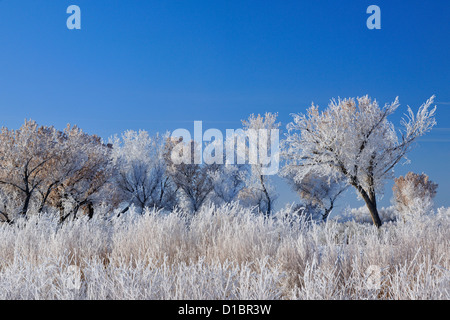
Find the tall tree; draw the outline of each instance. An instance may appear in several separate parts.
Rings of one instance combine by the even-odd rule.
[[[240,194],[240,199],[244,202],[253,203],[258,206],[261,212],[269,216],[273,210],[273,205],[276,195],[272,186],[271,175],[278,171],[278,162],[279,152],[278,154],[279,131],[280,123],[276,121],[278,115],[273,113],[266,113],[264,116],[252,114],[247,120],[242,121],[243,127],[243,137],[248,138],[245,143],[239,146],[237,151],[241,154],[245,154],[250,168],[250,173],[247,178],[245,187]],[[268,166],[275,166],[275,172],[269,172]]]
[[[212,178],[213,174],[218,168],[218,164],[194,163],[195,154],[194,149],[199,147],[194,141],[186,142],[181,139],[177,141],[172,140],[172,144],[167,148],[166,158],[169,164],[168,171],[177,191],[177,201],[180,206],[194,213],[196,213],[201,207],[211,196],[214,189],[214,184]],[[172,161],[176,158],[183,159],[183,161]]]
[[[111,191],[111,181],[113,174],[113,169],[111,157],[112,147],[111,145],[103,143],[100,137],[87,134],[77,127],[68,125],[63,132],[64,142],[63,148],[65,157],[61,161],[58,167],[52,168],[56,173],[54,181],[57,181],[57,185],[49,195],[49,203],[61,210],[61,220],[63,221],[71,215],[76,216],[80,208],[85,207],[90,217],[93,215],[94,206],[106,201],[113,201],[115,196]]]
[[[398,98],[392,103],[380,108],[377,101],[366,96],[356,99],[332,100],[325,112],[319,112],[319,108],[313,104],[308,110],[306,115],[300,114],[293,115],[293,121],[289,124],[283,155],[287,163],[283,172],[293,176],[296,181],[300,181],[310,172],[337,178],[342,175],[357,192],[365,202],[369,210],[374,224],[379,228],[382,224],[377,208],[376,194],[382,191],[385,180],[393,178],[393,169],[410,150],[415,140],[430,130],[436,123],[434,116],[436,107],[430,110],[434,96],[421,106],[415,116],[408,106],[407,117],[401,121],[403,129],[399,138],[393,125],[387,118],[395,112],[399,105]]]
[[[228,135],[225,141],[217,140],[213,142],[214,145],[217,149],[225,147],[225,152],[222,152],[221,159],[217,166],[217,170],[211,170],[210,175],[213,185],[213,202],[217,204],[228,203],[237,200],[240,193],[245,186],[245,183],[249,173],[249,165],[244,163],[239,165],[237,162],[237,153],[236,134]]]
[[[158,134],[152,137],[145,131],[135,131],[129,130],[122,134],[121,138],[115,137],[113,141],[113,162],[117,170],[115,180],[115,184],[122,193],[122,199],[129,203],[124,210],[125,212],[132,203],[142,210],[146,207],[151,207],[171,209],[175,204],[175,190],[167,169],[167,163],[165,157],[166,143],[169,141],[167,135],[162,136]]]
[[[14,212],[10,212],[11,215],[20,214],[26,216],[31,205],[38,203],[38,195],[40,191],[50,187],[53,183],[51,179],[52,170],[58,165],[63,155],[60,148],[60,144],[63,138],[61,133],[52,127],[38,126],[36,122],[31,120],[26,120],[24,124],[17,130],[10,130],[6,128],[2,128],[0,135],[0,183],[3,193],[10,193],[10,199],[15,198],[20,200],[15,202],[20,204],[20,208],[15,209],[11,208]]]
[[[40,213],[47,205],[61,208],[64,201],[70,200],[74,203],[75,213],[82,205],[92,205],[95,196],[110,178],[110,148],[103,144],[99,137],[88,135],[75,126],[68,125],[63,131],[58,131],[54,127],[38,126],[35,121],[28,120],[17,130],[10,130],[2,127],[0,134],[0,189],[4,208],[3,214],[9,217],[17,215],[27,216],[31,206]]]

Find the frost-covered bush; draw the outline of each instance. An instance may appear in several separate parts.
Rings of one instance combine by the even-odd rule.
[[[409,171],[406,175],[395,179],[395,183],[393,187],[394,204],[398,212],[402,215],[403,219],[408,219],[427,214],[433,211],[433,199],[435,196],[438,185],[430,180],[426,174],[417,174]]]
[[[195,216],[177,210],[164,213],[157,210],[130,210],[119,217],[108,219],[95,216],[90,220],[86,217],[60,225],[57,218],[49,214],[32,215],[29,220],[18,220],[12,225],[5,223],[0,224],[0,299],[324,299],[450,299],[450,257],[449,246],[450,210],[443,208],[438,209],[436,215],[426,215],[415,221],[385,223],[379,229],[370,224],[360,223],[354,220],[343,222],[334,220],[318,223],[309,221],[288,207],[267,218],[253,210],[233,203],[217,207],[213,205],[203,206]],[[378,282],[368,276],[368,270],[379,270]]]
[[[288,175],[285,177],[299,195],[303,202],[306,212],[310,214],[313,218],[318,219],[326,220],[334,208],[335,202],[340,195],[347,189],[348,185],[344,177],[342,176],[338,179],[333,179],[330,177],[323,176],[316,174],[308,173],[300,180],[295,180],[292,176]]]

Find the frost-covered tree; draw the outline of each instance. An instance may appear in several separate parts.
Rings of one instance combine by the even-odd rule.
[[[59,148],[59,142],[61,138],[61,134],[52,127],[38,126],[36,122],[31,120],[26,120],[24,124],[17,130],[10,130],[7,128],[2,128],[0,135],[0,186],[4,194],[8,199],[4,199],[4,204],[15,204],[7,209],[3,213],[9,215],[19,214],[26,216],[31,204],[37,206],[38,200],[39,189],[44,189],[53,183],[49,179],[53,169],[61,159],[61,154]]]
[[[249,165],[249,173],[246,178],[245,187],[240,194],[239,197],[244,204],[257,206],[261,212],[267,216],[271,214],[273,209],[273,203],[276,198],[276,194],[274,190],[271,175],[267,172],[268,166],[276,166],[276,171],[278,171],[278,159],[279,155],[278,151],[279,128],[281,124],[277,120],[278,113],[266,113],[264,116],[252,114],[248,119],[242,121],[243,129],[242,140],[238,136],[237,149],[240,156],[245,155],[245,159]]]
[[[76,127],[67,126],[63,131],[58,131],[54,127],[38,126],[35,121],[28,120],[17,130],[2,129],[0,133],[0,195],[2,199],[2,213],[11,221],[15,215],[27,216],[30,208],[34,208],[38,212],[43,211],[48,205],[62,209],[63,203],[71,199],[76,210],[85,205],[92,205],[93,198],[104,185],[109,175],[108,171],[109,155],[107,146],[102,144],[100,138],[86,134]]]
[[[172,144],[168,145],[166,156],[168,163],[168,172],[176,188],[177,194],[177,204],[182,208],[194,213],[196,213],[201,207],[211,196],[214,189],[214,184],[212,179],[214,172],[218,170],[218,164],[195,163],[195,149],[200,147],[193,141],[185,142],[181,139],[176,141],[172,140]],[[175,158],[184,160],[180,162],[173,161]]]
[[[379,227],[382,223],[378,214],[376,194],[382,191],[385,180],[393,178],[393,169],[410,150],[415,140],[430,130],[436,123],[434,116],[436,108],[429,109],[433,102],[434,96],[421,106],[415,116],[409,106],[406,119],[402,119],[403,130],[399,138],[394,126],[387,118],[395,112],[399,105],[398,99],[380,109],[378,102],[368,97],[355,98],[332,100],[325,111],[320,112],[318,107],[313,104],[308,110],[306,115],[302,114],[293,115],[293,121],[289,125],[283,154],[287,164],[284,169],[284,173],[293,176],[296,181],[301,181],[307,174],[312,173],[336,178],[340,176],[345,176],[349,184],[354,187],[359,195],[364,201],[370,212],[374,224]]]
[[[211,144],[215,144],[214,148],[217,149],[225,147],[225,152],[222,152],[222,160],[219,164],[215,166],[215,170],[210,170],[210,175],[213,185],[213,190],[212,201],[217,204],[230,203],[237,200],[240,192],[245,186],[245,182],[249,173],[249,168],[248,164],[237,164],[237,153],[236,134],[232,134],[231,136],[228,136],[224,143],[222,140],[216,140]]]
[[[404,217],[412,215],[418,215],[432,210],[433,203],[433,199],[435,196],[438,185],[429,179],[429,178],[425,173],[417,174],[409,171],[406,175],[395,179],[395,183],[393,187],[394,205],[397,211]]]
[[[315,213],[320,213],[321,219],[326,220],[333,209],[336,201],[341,194],[347,189],[348,185],[346,178],[342,176],[336,179],[329,177],[317,175],[317,174],[310,172],[304,176],[302,180],[296,180],[291,177],[286,177],[293,188],[299,195],[308,211],[315,217]]]
[[[215,202],[219,204],[224,203],[229,203],[237,199],[239,193],[243,188],[245,184],[246,172],[242,171],[237,165],[229,165],[223,164],[218,166],[216,170],[211,171],[210,175],[213,185],[213,189],[215,198]]]
[[[87,134],[77,127],[73,127],[67,126],[63,133],[65,143],[64,147],[67,152],[66,157],[60,164],[60,168],[56,169],[62,172],[61,177],[54,191],[49,194],[49,203],[54,206],[60,209],[61,214],[60,218],[62,222],[70,216],[75,218],[80,209],[87,213],[91,218],[94,213],[94,207],[104,202],[114,202],[116,197],[111,186],[113,171],[111,155],[112,147],[110,144],[104,144],[99,136]]]
[[[116,169],[115,184],[122,194],[122,199],[127,202],[127,207],[122,211],[126,211],[132,203],[142,211],[145,207],[150,207],[171,209],[175,204],[175,190],[168,173],[165,155],[166,148],[167,136],[158,134],[151,136],[145,131],[141,130],[138,132],[130,130],[122,134],[120,138],[116,136],[113,140],[113,150],[112,155],[114,164]]]

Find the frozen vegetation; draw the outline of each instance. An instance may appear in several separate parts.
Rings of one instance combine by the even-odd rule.
[[[69,125],[62,131],[28,120],[17,130],[1,128],[0,136],[0,299],[450,299],[450,209],[434,209],[433,201],[439,187],[425,174],[409,173],[402,177],[395,177],[394,167],[404,160],[417,138],[428,132],[436,123],[432,97],[414,114],[410,108],[398,131],[388,119],[399,107],[398,100],[380,107],[377,101],[366,96],[355,99],[333,100],[324,112],[314,105],[304,114],[294,115],[284,140],[279,144],[277,114],[251,115],[239,131],[223,141],[216,136],[214,142],[205,147],[205,162],[197,161],[197,150],[204,147],[195,141],[168,134],[149,135],[146,131],[127,131],[105,143],[101,138]],[[300,204],[275,211],[274,206],[277,196],[273,176],[276,172],[287,181],[299,197]],[[364,202],[365,206],[335,214],[335,201],[346,189],[352,189]],[[379,209],[377,202],[388,180],[394,180],[392,207]]]
[[[60,224],[57,214],[44,213],[31,215],[27,222],[19,219],[13,224],[0,223],[0,299],[450,299],[450,210],[442,208],[428,214],[386,222],[379,229],[371,223],[359,222],[347,215],[347,221],[308,222],[305,216],[286,208],[267,218],[235,203],[218,207],[204,206],[194,215],[187,215],[175,210],[168,213],[148,210],[141,214],[132,208],[122,216],[98,214],[89,220],[87,216]],[[367,271],[378,267],[379,274],[374,276]]]

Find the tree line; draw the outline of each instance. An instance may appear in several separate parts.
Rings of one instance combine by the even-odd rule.
[[[218,204],[238,201],[245,206],[251,206],[268,216],[272,213],[276,194],[271,176],[263,174],[264,163],[243,163],[230,165],[226,163],[174,163],[172,156],[180,140],[167,134],[150,135],[145,131],[128,131],[105,142],[98,136],[85,133],[78,127],[69,125],[62,131],[50,126],[39,126],[35,121],[27,120],[17,131],[2,127],[0,134],[0,220],[12,223],[18,217],[50,210],[58,212],[61,222],[82,214],[92,217],[99,206],[105,206],[122,214],[133,206],[143,211],[146,207],[170,210],[177,207],[195,214],[205,203],[212,202]],[[432,108],[434,95],[414,113],[408,106],[406,117],[402,120],[400,134],[388,119],[399,107],[398,99],[381,108],[376,100],[365,97],[333,100],[323,112],[314,103],[305,114],[294,114],[281,145],[282,166],[279,174],[286,179],[298,194],[307,212],[326,220],[333,209],[336,199],[348,188],[353,188],[364,201],[376,226],[381,226],[382,222],[378,213],[377,198],[387,180],[394,178],[394,168],[412,148],[415,140],[430,130],[436,124],[435,115],[436,107]],[[397,179],[393,192],[399,208],[407,207],[413,192],[418,188],[431,199],[434,195],[437,185],[431,183],[425,175],[411,175]],[[263,115],[252,115],[243,122],[243,132],[253,129],[278,129],[277,114],[267,113]],[[184,141],[185,145],[192,150],[197,145],[192,141]]]

